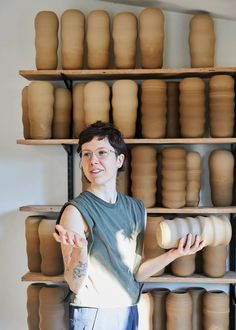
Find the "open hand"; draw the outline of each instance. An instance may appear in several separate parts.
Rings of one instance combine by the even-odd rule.
[[[79,235],[78,233],[73,232],[66,229],[60,225],[56,225],[56,229],[58,233],[53,233],[53,236],[56,241],[60,243],[65,245],[70,246],[81,249],[83,249],[87,247],[87,240]]]

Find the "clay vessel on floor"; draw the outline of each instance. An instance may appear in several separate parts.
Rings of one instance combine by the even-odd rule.
[[[192,298],[192,330],[202,330],[203,328],[202,312],[203,298],[203,294],[207,291],[203,288],[199,287],[191,287],[193,288],[189,288],[188,291],[190,294]]]
[[[22,115],[23,131],[23,135],[25,139],[30,139],[30,124],[29,117],[28,100],[28,86],[25,86],[22,91],[21,97]]]
[[[199,153],[197,152],[187,152],[186,160],[187,176],[186,197],[186,206],[194,207],[198,206],[199,200],[199,196],[201,185],[201,157]]]
[[[153,298],[150,292],[145,292],[147,293],[141,293],[140,299],[138,305],[139,320],[138,323],[138,329],[147,330],[153,330],[153,313],[154,305]]]
[[[166,133],[166,137],[171,138],[176,138],[180,137],[180,133],[179,114],[179,82],[167,82],[167,120]]]
[[[227,246],[223,245],[218,245],[220,246],[213,246],[215,247],[209,246],[205,247],[202,254],[203,258],[203,272],[206,276],[213,277],[221,277],[225,275],[226,269],[227,250]]]
[[[170,291],[169,289],[165,288],[159,288],[151,291],[151,293],[153,297],[154,304],[153,317],[153,330],[166,330],[166,311],[165,307],[166,301],[167,296]]]
[[[85,84],[76,84],[73,90],[72,96],[73,100],[73,134],[76,139],[79,135],[82,130],[85,129],[85,122],[84,103],[84,90]]]
[[[27,291],[27,305],[26,303],[27,309],[27,320],[28,330],[39,330],[39,325],[40,321],[39,314],[39,293],[42,287],[46,286],[46,284],[38,283],[33,283],[28,286]]]

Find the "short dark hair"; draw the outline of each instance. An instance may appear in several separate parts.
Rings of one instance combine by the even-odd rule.
[[[127,155],[127,148],[125,143],[121,132],[110,123],[106,123],[101,121],[98,121],[86,127],[80,134],[79,137],[77,152],[80,153],[82,149],[82,145],[90,141],[95,137],[99,137],[101,139],[107,138],[109,142],[114,149],[116,151],[117,155],[124,154],[126,161]],[[117,170],[119,171],[124,171],[125,167],[124,162],[122,167]]]

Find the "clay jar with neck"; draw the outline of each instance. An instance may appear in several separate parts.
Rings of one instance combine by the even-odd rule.
[[[180,98],[179,96],[180,106],[179,110],[180,116],[180,124],[181,136],[187,138],[198,138],[204,136],[205,126],[205,83],[203,79],[194,77],[192,78],[186,78],[182,79],[179,85],[180,91]]]
[[[109,122],[110,100],[109,102],[110,94],[110,89],[107,83],[98,81],[93,81],[88,83],[87,83],[84,88],[84,104],[85,122],[86,126],[91,124],[99,120],[103,121],[104,122]]]
[[[150,292],[146,292],[141,294],[139,302],[137,306],[138,308],[139,318],[138,325],[138,329],[147,330],[152,330],[153,328],[153,316],[154,304],[152,295]]]
[[[190,206],[194,207],[198,206],[199,200],[199,196],[201,185],[201,157],[199,153],[197,152],[187,152],[186,162],[187,172],[187,176],[186,197],[186,206]]]
[[[212,202],[214,206],[229,206],[232,204],[233,196],[234,171],[234,158],[232,152],[228,150],[222,149],[218,149],[211,152],[208,163],[209,163],[209,171],[211,192],[211,196]]]
[[[176,138],[180,137],[179,113],[179,82],[167,82],[167,121],[166,132],[166,136],[170,138]]]
[[[192,330],[202,330],[203,328],[202,308],[203,302],[203,294],[207,291],[203,288],[199,287],[191,287],[193,288],[189,288],[188,291],[190,294],[192,298]]]
[[[36,68],[39,70],[53,70],[57,68],[58,60],[57,56],[58,40],[58,31],[59,23],[57,15],[51,11],[40,11],[36,16],[34,21],[35,29],[35,37],[36,59]]]
[[[208,246],[203,249],[202,257],[203,261],[203,273],[207,276],[217,278],[217,277],[221,277],[225,275],[226,269],[227,250],[227,246],[223,245],[218,245],[220,246]]]
[[[109,15],[106,11],[102,10],[95,10],[90,12],[87,18],[87,32],[86,36],[87,44],[87,63],[88,69],[105,69],[109,67],[109,58],[110,36],[110,19]]]
[[[74,69],[82,69],[83,67],[84,44],[85,28],[85,18],[83,13],[79,10],[73,9],[68,10],[64,11],[61,17],[61,54],[62,68],[67,70]]]
[[[131,192],[133,197],[140,199],[144,202],[145,207],[152,207],[156,204],[157,180],[157,153],[155,148],[150,146],[136,146],[131,149]]]
[[[210,78],[209,83],[209,113],[210,135],[213,137],[232,137],[234,132],[234,109],[235,103],[234,80],[232,77],[225,75],[213,76],[215,77]]]
[[[145,8],[141,13],[139,17],[139,36],[140,42],[141,64],[141,68],[161,68],[163,63],[164,38],[164,17],[163,13],[160,9],[156,8]]]
[[[112,84],[112,112],[114,125],[120,130],[125,138],[131,138],[135,136],[136,130],[136,126],[138,103],[138,86],[136,82],[131,80],[118,80]]]
[[[152,290],[151,293],[153,297],[154,304],[153,319],[153,330],[166,330],[166,310],[165,306],[166,304],[166,300],[167,296],[170,291],[169,289],[165,288],[157,288],[159,289]]]
[[[86,126],[85,121],[84,102],[84,90],[85,84],[81,83],[83,84],[76,84],[74,88],[73,89],[72,95],[73,105],[73,137],[78,138],[80,133]]]
[[[112,38],[113,36],[113,47],[115,62],[115,67],[118,69],[131,69],[135,67],[136,61],[136,44],[138,31],[137,30],[137,19],[135,15],[130,12],[122,12],[115,15],[113,19]]]
[[[154,79],[144,80],[141,84],[141,116],[142,136],[146,138],[160,138],[165,137],[166,133],[166,125],[167,101],[167,97],[166,93],[167,85],[165,81]]]
[[[27,291],[27,305],[26,303],[27,309],[27,320],[28,330],[32,330],[39,329],[40,318],[39,317],[39,293],[41,289],[41,288],[45,286],[45,284],[39,283],[33,283],[28,286]]]
[[[199,68],[200,67],[214,67],[215,45],[215,41],[214,22],[212,18],[208,15],[194,15],[190,22],[189,29],[189,45],[191,61],[191,67]]]

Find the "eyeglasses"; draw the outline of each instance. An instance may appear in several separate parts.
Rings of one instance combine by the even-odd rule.
[[[94,152],[87,150],[81,150],[79,154],[82,160],[91,160],[94,153],[97,159],[102,160],[106,159],[111,152],[112,152],[116,154],[118,153],[114,150],[103,148],[96,149]]]

